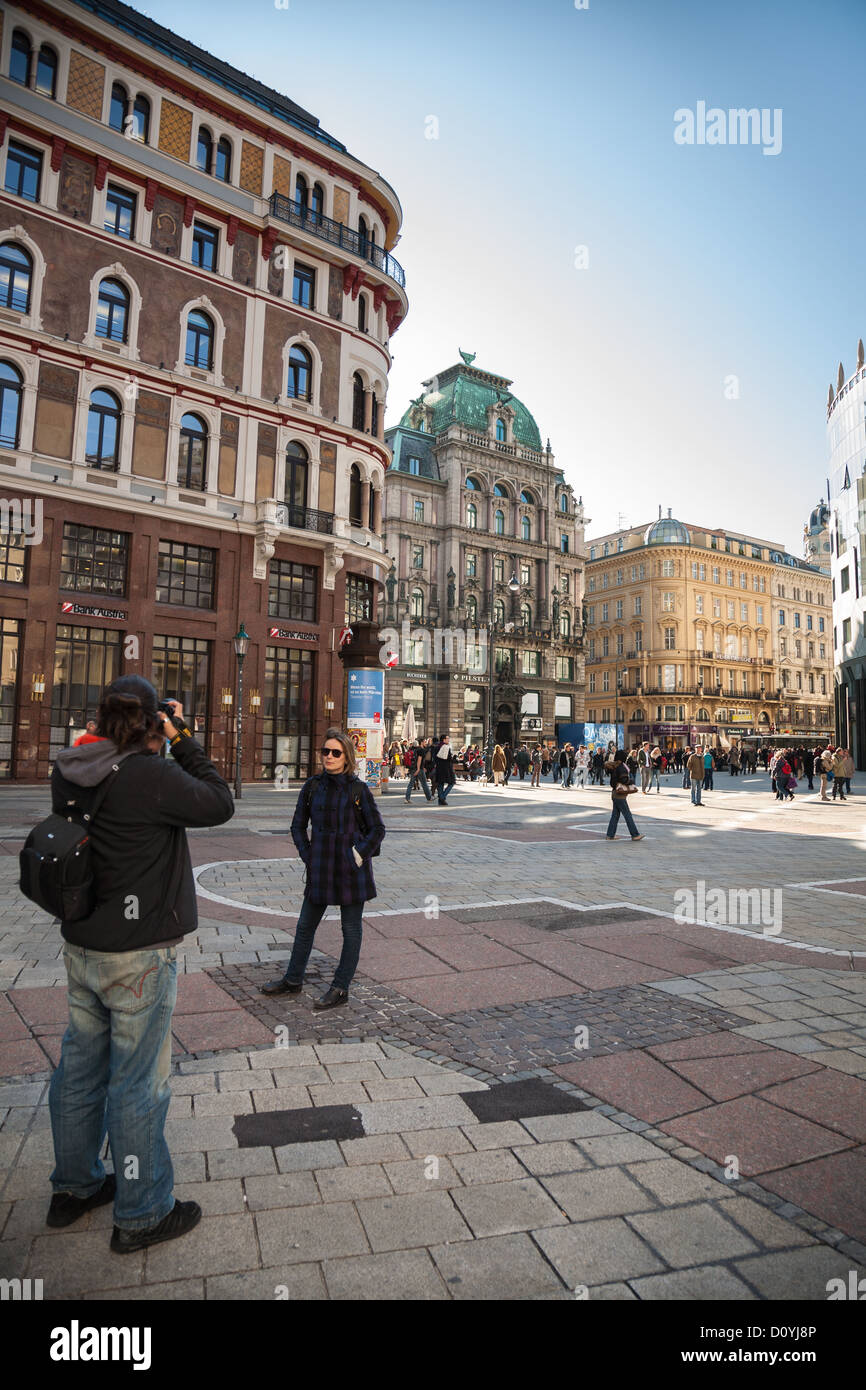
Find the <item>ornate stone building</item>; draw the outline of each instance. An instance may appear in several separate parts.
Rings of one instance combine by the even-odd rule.
[[[649,525],[617,532],[589,541],[586,568],[587,719],[624,722],[628,744],[645,739],[673,746],[703,742],[728,742],[747,735],[814,742],[832,733],[832,631],[829,576],[772,543],[740,533],[686,526],[669,513]]]
[[[382,626],[400,634],[393,646],[398,663],[386,676],[386,733],[399,738],[410,702],[420,730],[433,735],[448,731],[455,744],[484,742],[492,707],[494,735],[501,740],[554,739],[556,724],[583,719],[582,607],[584,511],[525,405],[510,391],[511,381],[474,365],[474,355],[460,352],[461,360],[429,381],[395,428],[385,432],[394,457],[386,477],[384,536],[393,565],[379,613]],[[492,704],[487,655],[487,628],[495,658]],[[481,628],[482,651],[462,653]]]
[[[842,362],[838,367],[836,387],[830,386],[827,409],[828,463],[827,494],[830,512],[832,554],[830,559],[833,591],[833,634],[837,741],[851,750],[858,770],[866,770],[866,557],[866,456],[864,452],[863,424],[866,407],[866,359],[862,338],[857,347],[855,371],[847,378]]]
[[[182,698],[207,749],[224,771],[234,767],[236,660],[231,639],[242,622],[251,637],[244,673],[244,776],[269,778],[280,764],[294,777],[306,776],[325,727],[342,714],[343,674],[334,637],[349,616],[368,613],[387,565],[381,534],[381,504],[389,452],[383,436],[390,339],[407,310],[403,271],[392,255],[403,213],[392,188],[295,103],[120,3],[32,2],[0,12],[0,693],[0,776],[42,780],[55,754],[81,729],[105,682],[124,671],[144,673],[166,694]]]

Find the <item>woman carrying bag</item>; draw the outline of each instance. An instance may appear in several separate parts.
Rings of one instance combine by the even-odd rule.
[[[618,750],[613,756],[613,764],[610,770],[610,779],[612,798],[612,810],[606,837],[608,841],[614,841],[620,816],[624,819],[633,841],[644,838],[638,830],[628,805],[628,796],[637,792],[637,788],[631,780],[631,776],[622,750]]]
[[[261,986],[264,994],[299,993],[317,927],[330,903],[340,905],[343,947],[332,985],[313,1008],[320,1011],[345,1004],[361,950],[363,903],[377,895],[370,861],[384,838],[385,828],[368,786],[355,776],[355,751],[350,739],[339,730],[328,730],[321,751],[323,771],[306,782],[300,794],[291,827],[292,838],[306,867],[304,901],[295,932],[294,946],[284,978]],[[311,823],[311,837],[306,829]]]

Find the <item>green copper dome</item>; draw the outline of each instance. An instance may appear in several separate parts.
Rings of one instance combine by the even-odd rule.
[[[480,370],[464,360],[433,378],[419,397],[410,406],[399,423],[406,428],[419,428],[418,406],[426,405],[432,408],[432,434],[444,432],[451,424],[458,423],[485,435],[488,428],[488,408],[498,402],[514,411],[513,436],[515,441],[541,453],[542,447],[539,430],[534,418],[524,404],[509,392],[510,381],[500,376]]]

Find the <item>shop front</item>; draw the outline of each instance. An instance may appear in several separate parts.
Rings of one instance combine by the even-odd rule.
[[[679,747],[685,746],[689,739],[690,727],[687,723],[678,723],[662,722],[652,724],[649,738],[652,743],[659,746],[663,751],[671,751]]]

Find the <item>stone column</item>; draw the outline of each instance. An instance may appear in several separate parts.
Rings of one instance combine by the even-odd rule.
[[[371,433],[372,427],[372,413],[373,391],[364,391],[364,418],[363,429],[365,433]]]
[[[385,418],[385,401],[381,399],[378,403],[378,418],[376,436],[380,441],[384,442]]]
[[[374,489],[373,505],[374,509],[373,513],[374,531],[377,535],[381,535],[382,527],[382,489]]]
[[[370,492],[371,486],[370,482],[365,480],[361,485],[361,516],[360,518],[361,526],[366,528],[369,517],[369,510]]]

